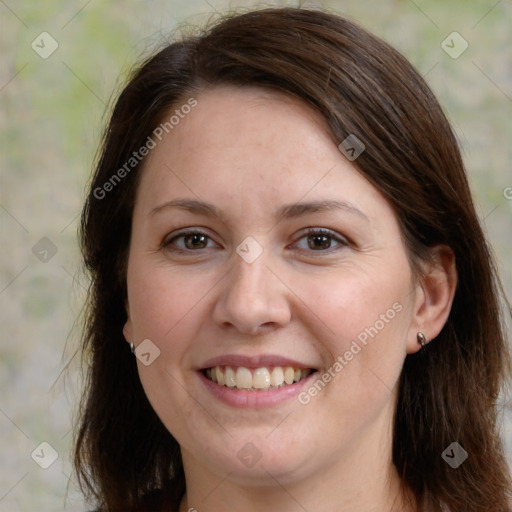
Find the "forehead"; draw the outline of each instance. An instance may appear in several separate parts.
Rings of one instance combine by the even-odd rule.
[[[208,90],[194,97],[197,103],[156,145],[149,155],[143,172],[138,201],[147,203],[147,208],[176,197],[185,195],[226,203],[235,203],[248,209],[253,202],[260,207],[273,203],[297,201],[306,195],[312,200],[323,199],[326,193],[343,192],[357,201],[356,191],[362,188],[367,195],[379,194],[341,154],[325,121],[320,114],[304,103],[281,93],[255,88],[220,87]],[[181,107],[176,104],[171,114]]]
[[[182,118],[163,139],[151,154],[150,160],[161,155],[162,150],[173,150],[179,152],[181,158],[188,156],[187,161],[206,156],[213,153],[219,157],[223,155],[227,158],[241,154],[244,150],[264,147],[272,153],[260,153],[259,158],[265,160],[270,157],[282,160],[295,160],[298,150],[303,158],[311,157],[318,148],[320,140],[332,138],[326,123],[320,114],[304,103],[285,94],[253,87],[231,87],[224,86],[204,91],[196,97],[197,106]],[[176,105],[173,110],[180,110],[180,105]]]

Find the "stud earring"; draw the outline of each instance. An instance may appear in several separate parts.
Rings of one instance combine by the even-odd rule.
[[[422,348],[426,346],[427,344],[426,338],[424,334],[422,332],[418,332],[417,335],[417,340],[419,344],[420,344]]]
[[[130,349],[133,354],[135,353],[135,347],[134,343],[130,343]]]

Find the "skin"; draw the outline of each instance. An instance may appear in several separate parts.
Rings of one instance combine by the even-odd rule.
[[[137,345],[148,338],[160,349],[160,356],[147,366],[138,361],[140,379],[153,408],[181,446],[188,490],[179,511],[220,512],[235,510],[254,511],[412,511],[417,508],[408,492],[400,492],[400,481],[391,460],[392,430],[399,376],[406,355],[421,349],[415,337],[420,330],[429,341],[439,333],[447,318],[457,281],[452,251],[442,246],[432,248],[435,264],[424,268],[426,276],[418,281],[412,274],[396,216],[385,199],[339,151],[323,120],[306,105],[278,93],[252,88],[220,87],[196,95],[199,104],[149,153],[135,203],[127,277],[128,291],[125,339]],[[309,403],[303,405],[295,398],[265,409],[231,407],[214,398],[199,379],[197,370],[207,359],[224,354],[276,354],[304,362],[324,373],[366,327],[372,326],[397,302],[402,308]],[[299,217],[277,220],[274,213],[286,204],[329,200],[345,201],[362,214],[344,209],[312,212]],[[174,207],[154,208],[178,198],[206,201],[218,207],[222,217],[194,213]],[[240,257],[235,248],[249,235],[263,248],[263,253],[250,264]],[[334,234],[320,250],[309,247],[305,228],[327,228]],[[250,441],[262,456],[254,467],[245,467],[236,454]],[[196,228],[208,235],[206,243],[186,246],[190,239],[175,238],[183,228]]]

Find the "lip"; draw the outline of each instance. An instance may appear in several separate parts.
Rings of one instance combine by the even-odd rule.
[[[313,372],[304,379],[298,382],[272,390],[264,391],[249,391],[239,390],[220,385],[210,380],[199,370],[197,374],[199,378],[208,391],[216,398],[225,404],[233,407],[249,409],[249,408],[256,409],[275,406],[279,405],[286,401],[296,397],[306,386],[310,385],[311,380],[318,378],[317,371]],[[214,364],[213,366],[220,366],[220,364]]]
[[[316,370],[317,368],[308,365],[292,359],[277,355],[265,354],[254,356],[247,356],[234,354],[228,355],[218,356],[205,361],[200,367],[196,368],[200,371],[217,366],[225,366],[244,367],[250,369],[254,369],[264,367],[289,366],[300,369],[311,369]]]

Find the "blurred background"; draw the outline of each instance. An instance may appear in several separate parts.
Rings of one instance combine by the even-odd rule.
[[[77,239],[78,219],[98,142],[105,122],[105,110],[112,96],[117,94],[131,66],[183,25],[200,26],[218,13],[240,8],[293,5],[298,2],[268,2],[209,0],[168,0],[109,2],[97,0],[56,1],[0,0],[0,120],[2,161],[0,179],[0,309],[1,321],[0,362],[0,511],[88,511],[77,490],[70,463],[73,418],[80,390],[77,358],[64,371],[78,345],[79,326],[74,325],[81,308],[88,279],[81,273]],[[508,0],[330,0],[302,2],[303,7],[323,7],[347,16],[388,41],[412,62],[433,88],[453,125],[461,144],[480,215],[495,251],[508,297],[512,297],[512,173],[510,167],[512,152],[512,3]],[[507,409],[502,427],[509,459],[512,463],[512,419]]]

